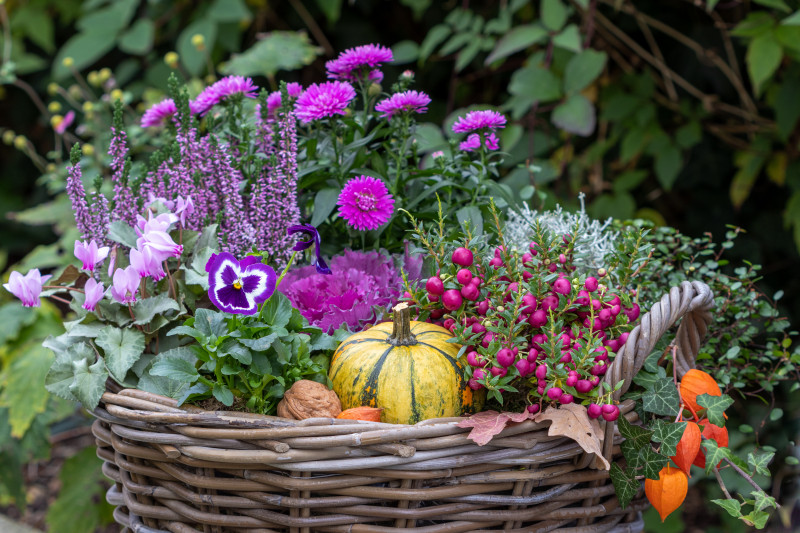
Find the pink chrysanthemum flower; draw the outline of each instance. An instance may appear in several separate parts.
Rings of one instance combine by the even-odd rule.
[[[267,96],[267,103],[268,113],[270,116],[274,116],[278,108],[281,108],[282,102],[281,91],[274,91]],[[287,84],[287,91],[291,101],[296,100],[303,92],[303,88],[301,84],[294,82]]]
[[[459,148],[464,151],[471,152],[481,147],[480,134],[474,133],[468,136],[466,140],[460,143]],[[487,149],[491,150],[495,150],[499,149],[499,138],[493,133],[486,136],[484,143]]]
[[[347,182],[340,194],[337,203],[340,207],[338,214],[350,225],[361,231],[376,229],[388,221],[393,212],[394,200],[383,182],[375,178],[362,175]]]
[[[499,112],[488,110],[468,112],[464,117],[460,117],[452,127],[452,131],[456,133],[468,133],[485,129],[495,130],[497,128],[503,128],[506,123],[506,117]]]
[[[228,76],[221,79],[203,90],[194,101],[190,102],[190,107],[194,113],[205,114],[215,105],[235,94],[241,94],[249,98],[255,98],[258,88],[253,82],[251,78],[246,78],[242,76]]]
[[[310,85],[299,97],[295,104],[296,116],[304,123],[338,115],[343,115],[347,106],[356,95],[355,89],[349,83],[336,81]]]
[[[162,125],[166,119],[170,118],[177,113],[177,109],[173,99],[167,98],[149,108],[143,115],[140,122],[142,127],[152,127]]]
[[[412,90],[394,94],[390,97],[381,101],[375,106],[375,110],[382,113],[382,118],[391,119],[395,114],[416,112],[420,114],[427,112],[427,106],[431,101],[430,97],[423,92]]]
[[[370,81],[380,81],[376,78],[380,73],[380,80],[384,76],[378,71],[374,70],[379,64],[393,61],[393,55],[390,49],[379,45],[369,44],[349,49],[341,53],[339,57],[326,63],[326,67],[329,79],[333,79],[353,81],[364,78],[365,73]]]

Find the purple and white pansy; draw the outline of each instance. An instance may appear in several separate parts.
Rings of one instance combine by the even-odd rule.
[[[208,294],[213,304],[222,311],[230,313],[252,315],[258,311],[258,304],[263,303],[273,294],[276,284],[276,275],[273,268],[260,262],[258,256],[248,256],[239,261],[231,253],[223,252],[211,256],[206,265],[206,270],[209,274],[209,287]]]

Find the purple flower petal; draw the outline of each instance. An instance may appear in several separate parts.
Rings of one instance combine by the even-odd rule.
[[[208,293],[212,303],[222,311],[238,314],[256,314],[259,304],[265,301],[271,296],[275,289],[276,277],[274,270],[270,266],[259,263],[257,256],[247,256],[240,262],[230,253],[225,252],[211,256],[205,268],[209,273],[209,289]]]

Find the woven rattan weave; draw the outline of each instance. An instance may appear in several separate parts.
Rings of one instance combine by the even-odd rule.
[[[309,532],[314,531],[363,533],[500,531],[519,532],[634,532],[643,529],[639,511],[647,506],[641,495],[625,509],[621,509],[606,471],[591,468],[594,459],[568,438],[547,436],[548,422],[526,421],[507,428],[484,447],[467,439],[468,429],[458,428],[458,419],[434,419],[412,426],[332,419],[293,420],[234,412],[210,412],[188,407],[178,408],[174,400],[136,390],[105,392],[93,428],[105,473],[114,483],[106,498],[116,506],[115,519],[135,533]],[[683,316],[675,342],[680,374],[691,368],[710,318],[712,295],[705,284],[694,282],[675,287],[647,313],[617,355],[605,378],[610,383],[631,380],[666,329]],[[604,456],[618,459],[620,438],[611,422],[604,431]],[[631,421],[637,420],[630,401],[621,403],[621,412]]]

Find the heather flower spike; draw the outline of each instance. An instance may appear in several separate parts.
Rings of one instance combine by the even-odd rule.
[[[76,258],[82,261],[82,268],[90,272],[94,271],[96,265],[104,260],[108,255],[110,248],[106,246],[102,247],[98,247],[96,241],[92,239],[89,242],[85,241],[76,240],[74,244],[74,254]]]
[[[236,314],[243,314],[252,315],[258,311],[258,304],[263,303],[273,294],[276,284],[276,275],[272,267],[260,263],[258,256],[248,256],[239,261],[231,253],[223,252],[211,256],[206,265],[206,270],[209,274],[209,297],[216,307],[225,312]]]
[[[287,230],[287,234],[292,235],[296,233],[301,233],[310,236],[311,240],[302,240],[297,242],[292,249],[295,251],[301,251],[307,249],[313,244],[315,245],[315,259],[313,264],[316,268],[317,273],[328,275],[333,273],[322,258],[320,252],[321,240],[318,232],[316,228],[308,224],[290,226]]]
[[[39,269],[32,269],[24,276],[16,271],[11,272],[8,283],[3,284],[4,287],[22,301],[23,306],[28,307],[39,307],[41,302],[39,297],[41,293],[43,284],[52,276],[50,275],[41,276]]]

